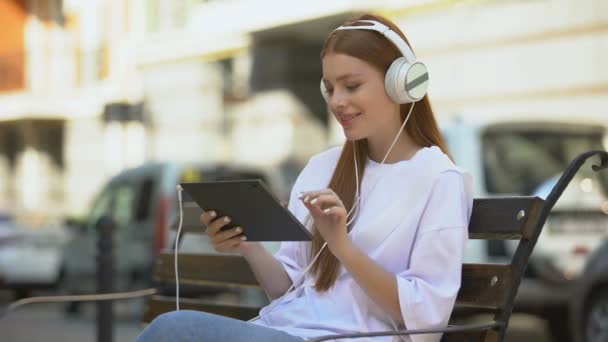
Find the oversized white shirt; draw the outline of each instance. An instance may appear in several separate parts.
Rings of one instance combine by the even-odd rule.
[[[462,265],[473,199],[470,176],[455,166],[437,146],[422,148],[412,159],[391,164],[380,164],[368,158],[360,190],[360,211],[349,235],[354,244],[387,271],[395,275],[397,281],[399,302],[404,321],[408,329],[420,329],[446,326],[460,286]],[[346,269],[342,266],[334,286],[324,293],[314,289],[315,279],[308,272],[291,292],[273,301],[260,312],[261,317],[253,323],[275,328],[297,336],[308,338],[332,334],[382,331],[406,328],[397,324],[370,298]],[[308,210],[297,197],[297,193],[327,188],[343,147],[334,147],[313,157],[299,175],[292,189],[288,209],[303,223],[309,214]],[[282,264],[294,283],[310,263],[310,242],[283,242],[275,256]],[[441,334],[424,334],[401,339],[416,342],[439,341]],[[369,339],[361,338],[352,341],[399,341],[397,337],[375,337]]]

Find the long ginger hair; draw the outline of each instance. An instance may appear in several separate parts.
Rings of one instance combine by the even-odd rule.
[[[394,60],[401,56],[399,50],[386,38],[377,32],[365,30],[339,30],[331,33],[326,39],[321,54],[321,59],[331,53],[343,54],[360,59],[379,69],[384,75]],[[423,147],[438,146],[445,154],[450,155],[443,138],[440,133],[428,96],[417,102],[407,124],[404,129],[416,144]],[[344,204],[348,212],[354,206],[356,187],[352,142],[347,140],[344,145],[335,170],[328,186],[337,194]],[[316,263],[312,266],[311,271],[316,278],[315,287],[317,291],[326,291],[335,284],[340,268],[340,263],[327,247],[321,253]],[[356,154],[359,177],[359,187],[363,177],[368,150],[367,139],[362,139],[354,142],[356,146]],[[406,37],[396,25],[387,19],[376,15],[366,14],[347,21],[344,25],[352,25],[359,20],[375,20],[389,27],[401,37],[411,47]],[[313,237],[310,252],[310,261],[319,252],[325,241],[313,225]],[[408,112],[411,104],[401,104],[400,109],[402,124]],[[349,232],[354,222],[346,228]],[[356,208],[351,215],[355,214]]]

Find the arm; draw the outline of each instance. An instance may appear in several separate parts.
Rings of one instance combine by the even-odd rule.
[[[284,294],[292,284],[292,280],[291,279],[280,262],[259,243],[249,243],[242,248],[242,254],[248,262],[252,269],[256,278],[259,282],[269,298],[274,299]]]
[[[351,274],[357,283],[366,291],[367,295],[397,322],[403,324],[403,317],[399,303],[397,283],[395,275],[385,270],[353,244],[350,240],[346,240],[342,246],[335,248],[334,252],[339,260]]]

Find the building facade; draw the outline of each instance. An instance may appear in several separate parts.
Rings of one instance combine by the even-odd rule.
[[[362,11],[373,11],[397,21],[431,72],[430,94],[440,121],[459,116],[531,118],[538,116],[577,117],[607,121],[608,68],[601,64],[608,59],[608,2],[601,0],[477,1],[319,1],[295,2],[264,0],[203,1],[199,0],[0,0],[0,21],[6,29],[0,41],[0,209],[35,222],[83,213],[103,182],[118,171],[152,160],[243,162],[274,167],[290,159],[303,164],[311,154],[343,141],[341,129],[329,115],[318,89],[321,72],[319,52],[328,33],[346,19]]]

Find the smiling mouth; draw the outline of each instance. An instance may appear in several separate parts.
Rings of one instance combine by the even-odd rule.
[[[348,124],[349,123],[355,118],[361,115],[361,113],[360,113],[350,116],[339,117],[339,119],[340,123],[344,124]]]

